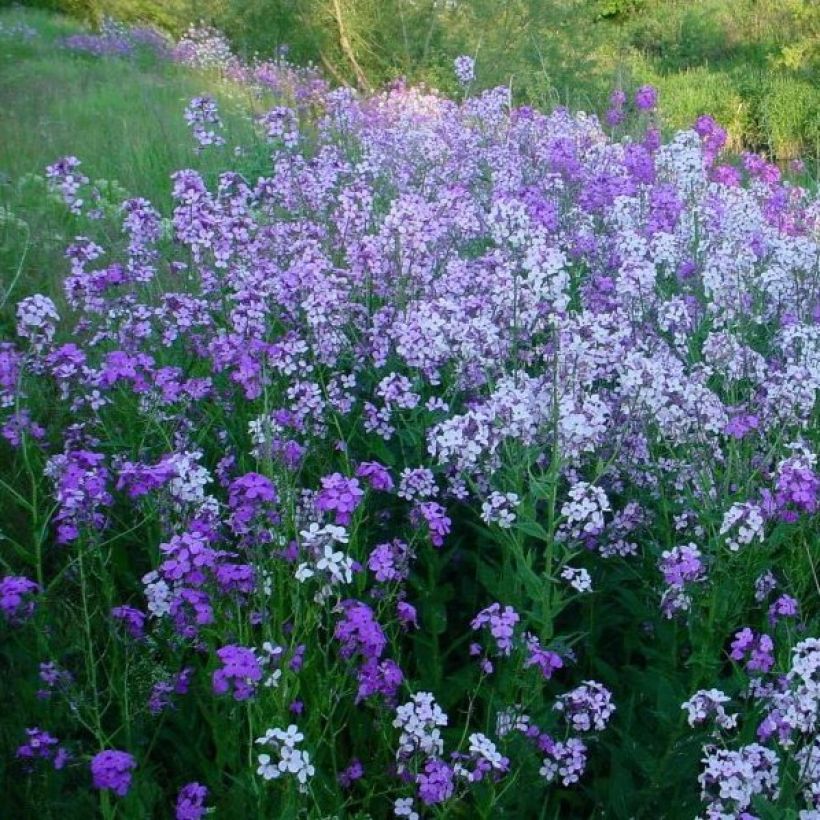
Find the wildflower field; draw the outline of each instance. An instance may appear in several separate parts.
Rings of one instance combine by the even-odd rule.
[[[177,43],[152,29],[107,23],[99,33],[79,32],[58,18],[15,12],[0,15],[0,184],[0,770],[0,818],[407,818],[628,818],[806,820],[820,819],[820,413],[820,197],[799,162],[782,169],[756,153],[731,154],[723,127],[704,111],[685,131],[662,129],[655,87],[616,89],[600,114],[514,106],[508,87],[478,90],[471,57],[455,58],[456,98],[398,81],[366,95],[331,83],[315,67],[239,59],[217,31],[195,27]]]

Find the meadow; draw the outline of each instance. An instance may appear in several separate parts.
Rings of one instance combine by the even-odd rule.
[[[820,144],[820,5],[814,0],[161,0],[26,0],[30,4],[69,11],[96,25],[107,15],[124,20],[150,20],[179,37],[191,25],[201,21],[225,31],[236,53],[271,58],[283,47],[297,64],[318,63],[334,81],[375,89],[399,76],[455,94],[459,91],[451,67],[454,55],[465,54],[477,59],[476,90],[509,85],[515,102],[548,109],[560,102],[574,109],[601,111],[612,88],[652,84],[661,90],[660,113],[673,128],[687,128],[701,112],[711,113],[726,130],[731,149],[761,151],[783,164],[800,156],[818,166]]]
[[[820,819],[820,412],[820,204],[810,162],[751,151],[697,101],[686,123],[670,118],[675,90],[623,76],[593,107],[522,104],[509,84],[491,85],[492,64],[452,50],[440,91],[399,78],[359,91],[283,50],[250,58],[213,28],[182,29],[175,39],[150,27],[109,22],[99,32],[41,10],[0,12],[0,699],[0,817],[79,818],[619,818]]]

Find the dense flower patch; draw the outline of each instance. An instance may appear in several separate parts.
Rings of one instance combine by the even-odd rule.
[[[146,52],[163,59],[172,59],[172,40],[166,35],[153,27],[124,24],[110,18],[105,18],[97,33],[82,32],[65,37],[62,41],[63,48],[99,57],[113,57],[130,58]]]
[[[721,152],[725,134],[708,116],[664,144],[653,120],[654,88],[614,96],[609,128],[636,117],[640,136],[616,138],[592,116],[511,107],[507,89],[495,89],[458,103],[400,84],[367,98],[293,73],[289,101],[262,117],[259,136],[270,142],[270,172],[255,180],[229,169],[213,181],[188,168],[175,173],[170,220],[143,198],[123,201],[118,226],[97,210],[76,158],[58,160],[46,175],[84,232],[67,246],[62,304],[38,293],[16,304],[17,336],[0,345],[4,500],[10,511],[0,616],[23,712],[14,766],[52,790],[26,796],[94,813],[198,818],[214,805],[226,816],[568,816],[739,817],[820,817],[820,649],[817,598],[817,390],[820,385],[820,203],[756,155],[732,164]],[[216,102],[200,96],[184,112],[202,151],[224,150]],[[473,79],[471,60],[455,64],[465,89]],[[87,235],[105,222],[106,244]]]

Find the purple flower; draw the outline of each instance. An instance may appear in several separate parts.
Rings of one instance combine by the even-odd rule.
[[[29,412],[26,410],[22,410],[11,415],[3,425],[0,434],[14,447],[20,447],[22,443],[24,434],[29,435],[35,441],[44,439],[45,433],[45,429],[31,419]]]
[[[349,789],[355,781],[361,779],[364,775],[364,767],[358,759],[354,758],[345,769],[340,772],[337,777],[338,781],[343,788]]]
[[[465,55],[461,55],[454,60],[454,71],[457,81],[464,87],[468,86],[475,80],[475,61],[472,57]]]
[[[639,110],[646,111],[652,110],[657,106],[658,96],[657,89],[651,85],[644,85],[635,92],[634,101],[636,106]]]
[[[170,601],[169,611],[176,630],[181,636],[187,639],[193,639],[197,637],[200,627],[214,622],[213,608],[208,593],[202,590],[185,587],[175,589]]]
[[[18,399],[18,386],[23,358],[22,354],[18,352],[12,344],[7,342],[0,342],[0,408],[13,406]]]
[[[316,509],[322,512],[335,512],[335,524],[343,526],[348,525],[354,512],[364,495],[356,478],[346,478],[338,472],[321,479],[322,489],[317,492],[315,503]]]
[[[408,545],[399,539],[395,539],[391,542],[377,545],[369,555],[367,565],[369,570],[374,573],[376,580],[381,583],[398,582],[405,580],[409,575],[410,568],[409,564],[412,557]]]
[[[730,187],[735,187],[739,186],[742,180],[741,172],[736,167],[729,165],[723,165],[713,168],[712,177],[715,182]]]
[[[289,668],[294,672],[298,672],[301,670],[304,663],[304,658],[307,648],[305,644],[299,644],[294,648],[292,656],[288,663]]]
[[[22,576],[14,576],[8,575],[0,578],[0,610],[9,622],[14,625],[19,625],[31,618],[35,609],[35,602],[30,597],[40,589],[34,581]]]
[[[709,801],[710,816],[716,817],[729,815],[749,820],[757,816],[744,811],[761,798],[776,799],[779,793],[779,761],[776,752],[756,744],[751,744],[735,750],[713,747],[705,747],[704,768],[698,779],[701,786],[703,799]]]
[[[196,782],[191,782],[182,787],[178,795],[175,810],[175,820],[199,820],[206,814],[207,810],[204,804],[208,794],[208,789],[204,786]]]
[[[138,609],[128,606],[120,606],[111,609],[111,616],[117,620],[122,621],[128,632],[133,638],[138,640],[144,637],[144,628],[146,617],[145,613]]]
[[[340,654],[343,658],[348,659],[359,653],[365,659],[379,659],[387,646],[387,639],[371,608],[362,602],[352,600],[348,600],[341,603],[343,617],[337,622],[334,632],[334,637],[342,643]]]
[[[626,92],[621,89],[616,89],[612,91],[609,100],[611,105],[616,108],[621,108],[626,104],[627,98]]]
[[[276,488],[272,481],[262,474],[252,472],[235,479],[230,484],[228,505],[231,510],[229,523],[234,532],[238,534],[246,534],[252,531],[252,523],[256,517],[260,517],[260,526],[266,527],[278,522],[278,515],[269,508],[278,503],[278,496]]]
[[[446,801],[453,795],[455,788],[455,774],[452,768],[442,760],[431,758],[426,761],[423,771],[416,776],[419,797],[425,805],[435,805]]]
[[[399,666],[391,658],[379,661],[374,658],[368,658],[363,662],[358,671],[357,676],[359,685],[356,699],[357,703],[375,695],[381,695],[388,703],[395,703],[398,690],[405,678]]]
[[[95,788],[100,790],[104,789],[113,791],[118,796],[125,796],[130,789],[132,778],[132,770],[136,768],[137,764],[133,756],[126,752],[117,750],[105,750],[94,756],[91,762],[92,783]]]
[[[512,652],[514,628],[521,618],[511,606],[502,607],[500,603],[494,603],[477,614],[471,622],[472,629],[477,630],[488,626],[491,635],[495,640],[497,650],[503,655],[509,656]]]
[[[622,108],[612,108],[606,110],[605,119],[607,125],[614,127],[622,124],[626,119],[626,115]]]
[[[192,531],[173,536],[169,542],[160,544],[159,550],[165,557],[159,568],[160,575],[170,582],[184,582],[192,586],[203,586],[210,572],[214,572],[220,559],[219,553],[210,546],[211,538],[208,532]]]
[[[159,681],[153,687],[148,702],[149,711],[155,715],[172,706],[171,694],[184,695],[188,692],[190,681],[194,671],[192,667],[186,667],[171,680]]]
[[[799,614],[799,603],[795,598],[784,594],[777,598],[770,607],[768,613],[769,622],[773,628],[781,618],[797,618]]]
[[[89,179],[77,170],[81,164],[76,157],[66,156],[46,168],[46,176],[51,190],[59,193],[72,213],[77,214],[82,213],[83,199],[78,196],[80,189],[89,183]]]
[[[731,646],[730,658],[736,662],[746,661],[745,666],[748,671],[766,673],[770,671],[774,664],[774,645],[771,637],[765,634],[757,634],[751,629],[747,627],[735,633]]]
[[[724,429],[725,434],[739,440],[755,430],[759,429],[760,423],[759,417],[753,414],[739,413],[732,417],[726,425]]]
[[[601,684],[595,681],[585,681],[581,686],[558,698],[554,708],[562,713],[568,725],[576,732],[602,731],[606,726],[615,710],[609,690]]]
[[[677,194],[675,187],[670,184],[661,184],[653,188],[649,197],[649,206],[650,216],[647,226],[647,232],[651,235],[661,232],[673,233],[677,225],[683,209],[683,204]]]
[[[433,473],[427,468],[405,468],[401,474],[398,492],[398,496],[407,500],[422,499],[428,498],[437,494],[437,490]]]
[[[74,450],[51,458],[43,471],[55,483],[55,494],[59,507],[55,517],[57,524],[57,541],[61,544],[69,543],[77,539],[83,526],[102,529],[107,522],[100,508],[112,505],[113,499],[108,489],[110,474],[103,454],[84,450]]]
[[[783,520],[790,521],[796,520],[801,513],[812,515],[817,511],[820,497],[820,480],[808,458],[801,455],[796,455],[779,465],[774,498],[777,509]]]
[[[267,140],[272,143],[281,143],[286,148],[291,149],[297,147],[299,142],[299,121],[297,113],[291,108],[284,106],[277,106],[270,110],[259,119],[259,124],[263,127]]]
[[[643,144],[648,151],[653,152],[657,151],[660,147],[662,143],[662,137],[660,129],[653,127],[648,127],[644,135]]]
[[[46,699],[50,698],[54,690],[58,688],[65,689],[72,681],[72,677],[70,673],[65,670],[60,668],[55,662],[42,662],[39,666],[39,678],[44,687],[36,692],[39,699]]]
[[[58,770],[63,768],[68,759],[68,752],[63,748],[59,746],[59,740],[47,732],[36,728],[26,729],[27,741],[18,747],[16,753],[17,758],[26,761],[29,765],[36,760],[44,760],[51,761],[54,768]]]
[[[671,586],[680,587],[698,581],[702,576],[704,568],[700,552],[694,544],[687,544],[664,552],[659,566],[666,583]]]
[[[392,490],[394,486],[393,481],[387,468],[378,462],[363,462],[357,467],[355,475],[365,481],[375,490],[388,492]]]
[[[214,98],[207,96],[193,98],[185,110],[185,119],[191,129],[199,150],[212,145],[218,146],[225,144],[225,139],[214,130],[223,127]],[[207,125],[212,125],[216,128],[207,129]]]
[[[411,626],[418,629],[417,613],[416,608],[410,604],[404,601],[399,601],[396,606],[397,616],[401,625],[408,630]]]
[[[411,522],[416,523],[423,519],[427,524],[431,543],[436,547],[443,546],[445,538],[450,532],[452,523],[444,508],[436,502],[424,502],[417,505],[411,513]]]
[[[216,652],[222,666],[214,671],[212,677],[213,693],[221,695],[231,692],[236,701],[247,700],[253,696],[263,676],[263,672],[260,662],[253,649],[235,645],[226,645]]]
[[[19,336],[28,340],[35,351],[39,352],[50,346],[56,331],[56,326],[60,319],[53,301],[49,298],[40,294],[36,294],[20,301],[17,306],[17,332]]]
[[[561,657],[557,653],[543,648],[540,644],[535,636],[527,635],[527,657],[523,664],[525,668],[533,666],[539,669],[542,675],[545,679],[549,679],[553,676],[554,672],[564,667],[564,663]]]

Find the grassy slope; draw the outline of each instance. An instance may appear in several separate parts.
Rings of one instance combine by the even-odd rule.
[[[171,173],[180,168],[196,168],[210,178],[229,165],[225,155],[235,145],[253,145],[255,138],[250,116],[263,102],[250,98],[244,90],[151,58],[137,60],[105,59],[70,52],[59,45],[60,38],[77,30],[76,25],[63,18],[27,11],[0,12],[0,24],[7,26],[21,20],[38,30],[39,36],[29,41],[0,36],[0,187],[0,205],[14,216],[0,220],[0,336],[11,331],[11,306],[23,296],[41,289],[59,301],[59,284],[67,266],[62,254],[68,238],[95,230],[93,225],[70,216],[64,206],[45,197],[43,181],[26,175],[42,175],[46,166],[63,155],[76,155],[82,162],[81,170],[93,180],[115,181],[130,196],[146,196],[164,215],[170,212]],[[218,97],[227,137],[227,147],[198,156],[182,113],[189,98],[206,92]],[[7,298],[9,287],[16,278],[13,293]]]

